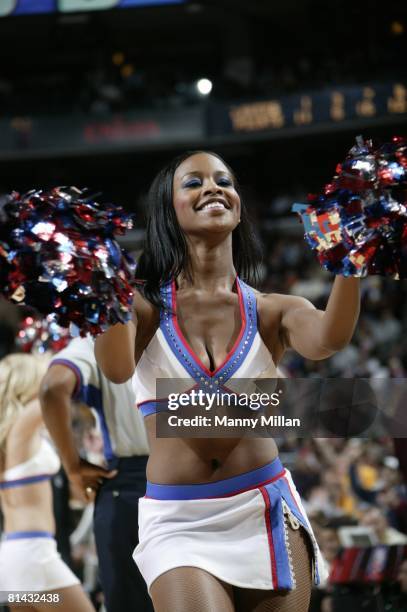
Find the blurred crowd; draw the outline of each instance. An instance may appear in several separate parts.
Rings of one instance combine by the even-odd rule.
[[[378,580],[362,586],[355,579],[354,584],[340,585],[331,584],[314,592],[312,611],[335,612],[344,608],[345,600],[349,610],[356,610],[361,604],[365,609],[398,611],[404,610],[407,603],[407,492],[393,440],[389,438],[377,439],[342,439],[338,438],[301,440],[293,438],[280,443],[280,452],[283,462],[290,467],[323,554],[331,570],[342,547],[399,546],[405,559],[396,575],[394,584]]]
[[[407,371],[407,314],[406,303],[407,289],[406,282],[372,276],[362,280],[362,294],[361,313],[354,337],[348,346],[328,360],[317,362],[311,362],[291,352],[286,355],[283,366],[289,376],[302,377],[300,376],[383,378],[405,378]],[[332,282],[332,277],[321,269],[315,257],[305,245],[301,235],[297,238],[290,236],[288,240],[286,237],[264,237],[263,242],[272,244],[265,261],[267,271],[266,275],[265,290],[300,295],[310,300],[316,307],[325,308]]]

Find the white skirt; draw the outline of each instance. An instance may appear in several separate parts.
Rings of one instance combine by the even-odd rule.
[[[79,580],[62,560],[57,550],[56,542],[52,535],[45,532],[14,532],[4,535],[0,545],[0,592],[15,591],[33,591],[40,592],[58,589],[80,584]]]
[[[327,571],[312,530],[289,472],[282,467],[281,460],[277,459],[266,466],[232,478],[212,483],[191,485],[159,485],[148,482],[146,496],[139,500],[139,544],[132,555],[150,590],[151,585],[161,574],[177,567],[190,566],[201,568],[229,584],[244,588],[270,590],[295,588],[295,577],[288,537],[288,529],[302,526],[308,534],[313,550],[313,581],[318,585],[327,579]]]

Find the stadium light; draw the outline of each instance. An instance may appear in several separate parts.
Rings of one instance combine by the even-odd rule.
[[[212,81],[206,78],[200,78],[196,83],[196,88],[200,95],[204,96],[209,95],[211,91],[213,86]]]

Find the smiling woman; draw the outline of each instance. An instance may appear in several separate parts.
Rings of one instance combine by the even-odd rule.
[[[205,182],[205,188],[208,180],[202,175],[211,174],[210,167],[197,168],[197,163],[212,163],[216,176],[210,176],[211,188],[206,196],[207,200],[221,198],[221,202],[229,203],[226,192],[226,187],[234,194],[235,208],[235,221],[232,233],[232,249],[234,266],[239,277],[251,284],[257,284],[257,265],[260,255],[260,249],[251,224],[245,204],[241,198],[239,185],[232,170],[215,152],[189,151],[177,157],[159,172],[152,184],[148,195],[147,206],[149,213],[147,224],[147,238],[143,253],[139,261],[137,271],[139,278],[143,279],[143,295],[159,308],[162,304],[159,287],[170,278],[177,278],[182,271],[188,271],[190,254],[188,249],[187,238],[178,221],[175,198],[179,202],[180,212],[189,205],[190,213],[190,222],[194,225],[194,206],[198,206],[196,200],[202,197],[202,189]],[[183,177],[187,170],[196,172]],[[239,206],[241,210],[237,216],[236,211]],[[212,191],[215,184],[217,189]]]
[[[203,153],[198,153],[186,159],[182,165],[178,167],[174,175],[174,195],[173,199],[175,211],[180,224],[188,232],[193,232],[197,225],[200,232],[204,229],[202,219],[198,219],[196,215],[214,215],[217,219],[216,223],[208,219],[211,233],[233,229],[240,220],[240,197],[236,190],[233,176],[220,159],[214,156],[209,156]]]
[[[358,280],[337,278],[325,311],[316,310],[307,300],[299,297],[260,293],[251,287],[256,281],[256,243],[232,168],[213,152],[194,151],[176,158],[158,174],[149,192],[146,243],[138,266],[139,286],[135,293],[133,323],[114,326],[95,340],[96,357],[105,374],[115,382],[122,382],[133,374],[133,385],[149,436],[151,451],[147,469],[147,496],[140,501],[140,542],[133,555],[146,581],[157,612],[208,612],[215,609],[230,612],[308,611],[312,581],[318,584],[324,576],[324,565],[315,538],[290,475],[279,460],[277,446],[272,438],[165,438],[156,436],[156,413],[164,408],[157,392],[156,378],[182,379],[186,390],[197,387],[213,391],[239,379],[277,378],[277,365],[287,347],[292,347],[310,359],[323,359],[349,343],[359,312]]]

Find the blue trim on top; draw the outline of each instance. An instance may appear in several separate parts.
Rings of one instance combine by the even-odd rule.
[[[52,533],[45,531],[13,531],[15,532],[4,533],[2,537],[4,541],[5,540],[27,539],[28,538],[49,538],[54,539],[54,535]]]
[[[284,468],[278,456],[271,463],[251,471],[226,479],[203,484],[177,485],[157,484],[147,481],[146,497],[161,500],[178,500],[199,499],[219,497],[236,494],[243,490],[255,488],[280,475],[283,476]]]
[[[186,350],[179,338],[172,321],[173,304],[172,301],[172,281],[162,286],[160,290],[161,296],[166,308],[161,310],[160,315],[160,328],[169,346],[178,360],[188,373],[196,382],[205,380],[209,378],[193,360]]]
[[[144,418],[150,415],[158,412],[162,412],[168,410],[168,399],[160,399],[158,400],[154,400],[143,402],[138,408]]]
[[[246,321],[242,338],[223,367],[211,376],[206,372],[187,350],[178,334],[173,322],[173,316],[174,308],[172,290],[172,282],[165,284],[161,289],[161,296],[166,307],[160,313],[160,327],[169,346],[177,359],[195,381],[204,384],[206,389],[212,389],[227,382],[235,373],[242,364],[250,349],[257,331],[257,318],[256,299],[253,290],[237,277],[236,281],[241,292]]]
[[[42,481],[49,480],[55,475],[53,474],[41,474],[20,478],[19,479],[0,481],[0,489],[5,489],[34,484]]]

